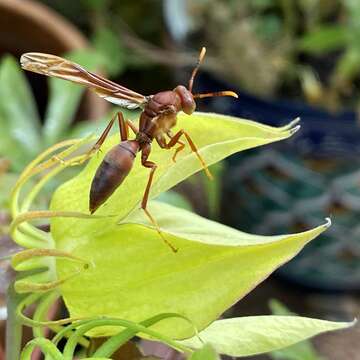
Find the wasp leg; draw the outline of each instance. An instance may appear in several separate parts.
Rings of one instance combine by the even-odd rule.
[[[174,145],[170,146],[167,144],[165,139],[164,136],[160,136],[162,137],[157,137],[156,140],[160,147],[166,149],[170,149],[177,144],[179,144],[179,145],[176,149],[174,154],[172,157],[172,161],[175,162],[176,162],[176,158],[177,154],[185,148],[185,143],[178,139],[175,143]],[[171,131],[168,131],[167,134],[171,140],[173,137]]]
[[[104,142],[110,131],[115,122],[116,118],[118,119],[120,134],[121,141],[124,141],[128,139],[128,128],[130,127],[135,134],[137,134],[138,130],[134,124],[129,120],[125,120],[123,116],[122,112],[118,112],[110,121],[109,123],[97,141],[94,145],[88,152],[89,155],[99,150],[101,146]]]
[[[165,243],[165,244],[169,246],[173,252],[177,252],[179,250],[173,246],[164,236],[161,231],[159,225],[147,209],[147,204],[150,191],[153,179],[154,174],[157,168],[157,166],[154,162],[150,161],[147,160],[148,155],[147,154],[143,154],[142,161],[142,165],[147,168],[150,168],[150,172],[146,188],[143,197],[141,204],[141,207],[151,222],[162,239]]]
[[[129,127],[133,132],[136,136],[137,134],[139,131],[139,130],[135,124],[131,121],[130,120],[126,120],[125,123],[128,129]]]
[[[189,135],[185,130],[181,129],[174,136],[171,132],[167,132],[167,134],[170,138],[170,140],[168,144],[166,144],[168,149],[173,148],[176,144],[180,144],[180,146],[176,149],[174,154],[172,158],[174,162],[179,151],[183,150],[185,146],[183,142],[179,140],[181,136],[183,136],[184,135],[191,149],[196,155],[201,163],[204,170],[209,179],[212,181],[213,177],[208,168],[204,160],[199,153],[197,148],[196,146]]]
[[[118,112],[117,115],[119,125],[120,137],[121,141],[126,141],[128,138],[128,127],[126,123],[123,115],[122,112]]]
[[[120,135],[121,141],[124,141],[128,139],[128,129],[130,128],[133,132],[136,135],[139,131],[135,124],[133,123],[129,120],[125,120],[123,116],[122,112],[118,112],[117,114],[120,132]]]
[[[90,155],[95,152],[98,151],[108,135],[116,119],[116,114],[110,121],[109,123],[97,141],[93,146],[88,152],[89,156]]]

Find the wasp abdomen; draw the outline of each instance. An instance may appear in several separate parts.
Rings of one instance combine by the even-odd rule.
[[[113,147],[106,155],[97,170],[91,185],[90,194],[89,209],[91,213],[95,212],[99,206],[103,204],[110,196],[121,184],[129,173],[132,168],[135,157],[139,147],[138,143],[134,141],[124,141]]]

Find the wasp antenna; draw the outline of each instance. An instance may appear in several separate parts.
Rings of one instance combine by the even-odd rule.
[[[202,62],[204,57],[205,57],[206,52],[206,48],[204,47],[202,47],[202,48],[199,55],[197,63],[191,75],[189,82],[188,90],[191,92],[192,92],[193,85],[194,79]]]
[[[220,91],[218,92],[204,93],[194,94],[193,96],[194,100],[196,98],[202,99],[200,98],[213,97],[229,96],[233,97],[238,98],[238,96],[235,92],[231,91]]]

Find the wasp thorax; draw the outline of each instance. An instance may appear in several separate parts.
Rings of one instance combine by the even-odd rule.
[[[194,112],[196,108],[196,104],[193,97],[192,93],[184,86],[182,85],[178,85],[174,90],[179,96],[181,100],[181,105],[182,109],[185,113],[189,115],[193,113]]]

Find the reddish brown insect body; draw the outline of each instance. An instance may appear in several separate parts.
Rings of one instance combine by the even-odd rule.
[[[161,148],[170,149],[178,145],[173,156],[174,162],[178,152],[184,149],[185,145],[180,139],[184,135],[191,149],[197,156],[207,174],[211,179],[211,174],[186,130],[179,130],[176,134],[172,134],[171,129],[176,125],[177,113],[182,111],[190,115],[195,111],[196,105],[194,99],[215,96],[237,96],[234,92],[230,91],[202,94],[192,94],[193,81],[201,62],[205,55],[205,48],[202,48],[197,65],[192,72],[188,88],[180,85],[173,90],[165,91],[149,96],[144,96],[99,76],[84,69],[79,65],[56,56],[39,53],[26,53],[21,58],[21,64],[24,69],[47,75],[53,76],[83,84],[95,91],[98,95],[111,102],[129,109],[139,107],[143,108],[139,123],[139,129],[130,121],[124,119],[121,111],[117,115],[120,131],[121,142],[109,150],[97,170],[91,185],[89,204],[89,209],[91,213],[95,212],[111,195],[122,183],[130,171],[137,153],[141,151],[141,162],[143,166],[151,170],[142,201],[141,206],[165,242],[175,250],[162,235],[156,222],[146,208],[154,173],[157,167],[155,163],[148,160],[151,150],[151,143],[155,139]],[[106,138],[117,117],[114,117],[110,122],[90,152],[98,150]],[[128,127],[135,133],[135,140],[128,140]],[[167,143],[166,135],[169,139]]]
[[[151,150],[151,143],[155,137],[161,147],[166,148],[166,142],[164,134],[169,132],[172,127],[176,125],[176,114],[182,110],[188,114],[192,113],[196,107],[192,94],[184,86],[179,86],[173,91],[168,91],[160,92],[150,98],[143,111],[140,117],[140,128],[136,135],[135,141],[124,140],[120,144],[113,147],[107,154],[97,170],[91,186],[89,208],[91,213],[95,212],[98,207],[103,204],[123,181],[130,171],[138,151],[142,151],[142,164],[146,163]],[[119,122],[124,121],[120,117]]]
[[[94,213],[99,206],[103,204],[123,181],[129,173],[133,165],[137,152],[139,148],[139,144],[135,141],[124,141],[112,148],[106,155],[97,170],[91,185],[89,204],[89,209],[91,213]]]

